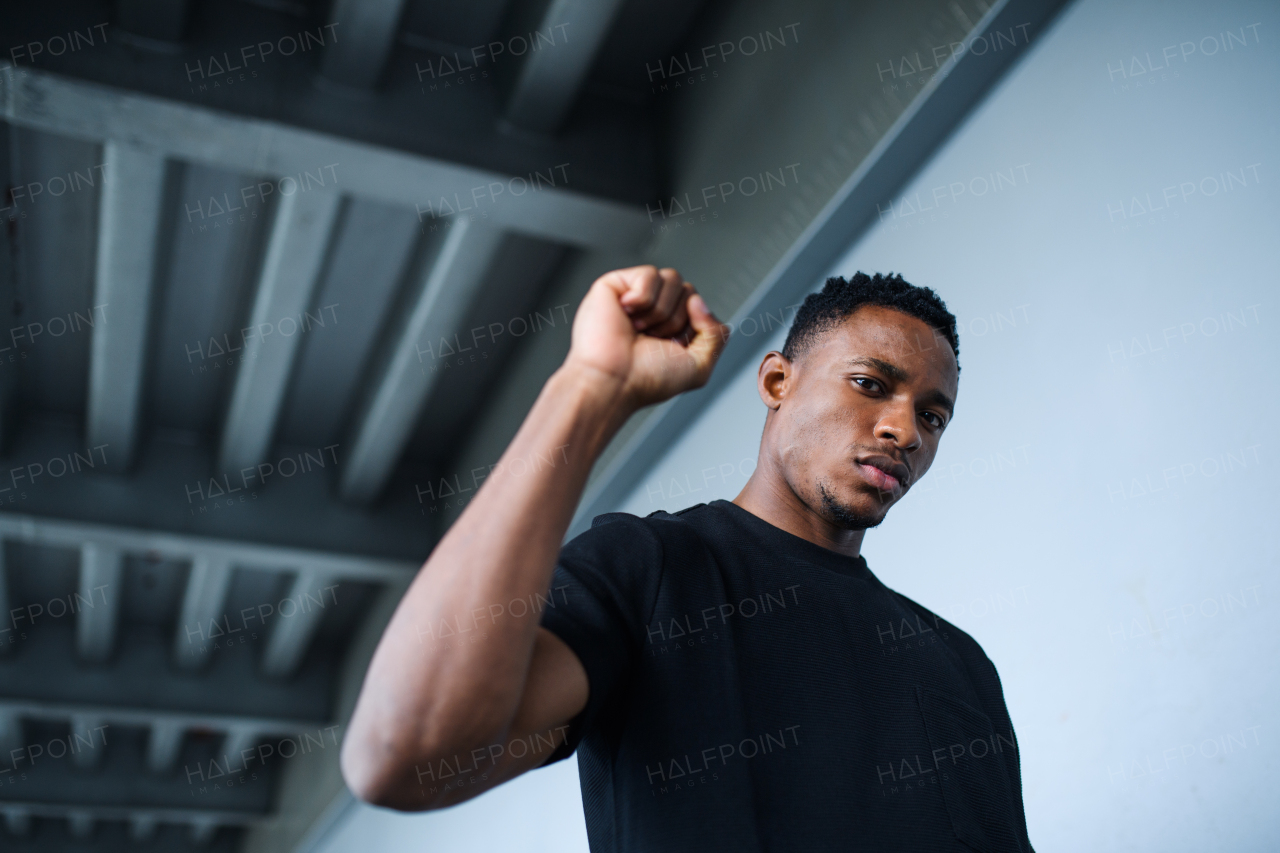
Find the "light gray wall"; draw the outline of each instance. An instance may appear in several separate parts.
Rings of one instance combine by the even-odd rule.
[[[962,377],[957,412],[933,469],[866,539],[864,554],[881,579],[974,634],[999,667],[1021,744],[1028,824],[1038,851],[1259,851],[1280,849],[1273,780],[1280,697],[1275,479],[1277,475],[1277,268],[1280,256],[1277,160],[1280,123],[1280,7],[1273,3],[1080,0],[901,196],[885,200],[881,221],[834,270],[895,271],[939,291],[960,320]],[[753,466],[764,410],[748,372],[714,405],[621,508],[641,515],[737,494]]]

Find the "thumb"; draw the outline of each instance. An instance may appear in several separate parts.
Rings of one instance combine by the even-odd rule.
[[[700,294],[695,293],[688,299],[687,306],[690,325],[695,333],[687,347],[688,353],[693,356],[700,373],[704,372],[708,375],[727,343],[730,331],[729,326],[721,323],[714,315],[706,304]]]

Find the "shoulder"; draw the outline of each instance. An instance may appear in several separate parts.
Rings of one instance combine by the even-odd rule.
[[[633,553],[634,548],[663,550],[678,547],[685,543],[691,543],[698,534],[698,529],[705,513],[706,505],[701,504],[673,513],[658,511],[643,517],[624,512],[605,513],[594,517],[590,528],[566,544],[565,551],[586,550],[596,552]]]
[[[907,596],[891,590],[894,596],[906,607],[919,615],[928,625],[945,632],[951,645],[967,659],[972,658],[993,667],[981,646],[973,637],[963,630]]]

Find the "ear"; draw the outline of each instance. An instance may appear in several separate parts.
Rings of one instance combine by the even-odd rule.
[[[777,410],[788,393],[792,374],[794,369],[792,363],[778,351],[770,351],[764,358],[759,366],[757,379],[758,391],[761,399],[770,410]]]

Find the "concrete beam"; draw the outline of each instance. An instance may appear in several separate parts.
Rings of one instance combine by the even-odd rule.
[[[16,805],[7,805],[2,808],[4,818],[5,828],[10,834],[21,836],[30,831],[31,813],[29,809]]]
[[[159,823],[153,814],[136,814],[129,817],[129,836],[132,841],[139,842],[144,842],[154,837]]]
[[[359,88],[373,88],[381,77],[394,44],[406,0],[335,0],[331,16],[337,35],[335,41],[326,47],[322,66],[325,77],[336,82]]]
[[[196,555],[207,556],[210,560],[292,572],[300,565],[306,565],[338,582],[345,580],[382,581],[399,581],[416,572],[421,562],[367,557],[153,531],[67,521],[10,513],[0,513],[0,538],[64,548],[79,548],[86,540],[127,552],[142,553],[153,552],[165,559],[191,560]]]
[[[271,677],[284,678],[292,674],[301,662],[326,610],[326,593],[336,602],[336,590],[324,588],[330,585],[326,577],[313,571],[301,571],[296,576],[287,598],[299,604],[291,617],[280,613],[268,641],[262,664],[263,673]]]
[[[241,752],[253,749],[263,737],[261,730],[256,729],[251,726],[239,725],[228,730],[224,737],[221,753],[229,773],[231,768],[243,769],[245,766]]]
[[[220,443],[220,469],[229,475],[239,477],[246,468],[252,478],[256,466],[267,458],[295,360],[303,341],[303,314],[311,307],[314,293],[328,255],[328,248],[339,213],[341,197],[335,187],[295,192],[280,199],[263,263],[247,332],[242,332],[243,351]],[[296,333],[285,337],[282,322],[290,317]]]
[[[181,736],[193,729],[221,731],[244,730],[256,732],[261,736],[277,736],[298,735],[325,727],[328,723],[322,720],[260,716],[121,705],[111,706],[104,703],[74,703],[38,701],[0,698],[0,724],[25,717],[33,719],[95,721],[94,725],[107,725],[106,733],[110,739],[110,726],[151,727],[153,731],[148,740],[148,750],[157,743],[154,729],[163,729],[167,732],[159,737],[161,748],[170,749],[175,740],[181,744]],[[95,743],[100,743],[101,732],[95,734]],[[77,728],[83,739],[87,729]],[[21,739],[20,728],[15,735]]]
[[[481,221],[460,219],[450,227],[441,249],[422,282],[418,294],[397,337],[385,369],[357,419],[353,448],[342,474],[340,490],[344,500],[367,504],[378,498],[411,435],[415,423],[438,374],[424,368],[419,350],[457,331],[502,240],[501,231]]]
[[[169,773],[176,765],[187,730],[181,723],[171,720],[159,720],[151,724],[148,737],[147,756],[147,766],[150,771],[157,774]]]
[[[77,622],[77,651],[82,660],[100,663],[110,658],[114,646],[122,596],[123,554],[120,548],[94,541],[87,541],[81,547],[81,557]]]
[[[108,725],[101,716],[94,714],[76,713],[70,719],[72,736],[79,748],[73,753],[73,762],[79,769],[91,769],[102,763],[106,748],[109,743]],[[82,739],[89,741],[89,746],[84,746]]]
[[[75,810],[67,813],[68,826],[71,835],[76,839],[85,840],[92,836],[95,822],[93,815],[87,811]]]
[[[551,0],[546,13],[536,30],[550,33],[552,43],[527,53],[506,108],[505,118],[517,127],[549,134],[560,128],[574,104],[597,53],[621,4],[621,0]]]
[[[261,119],[235,115],[26,68],[20,85],[13,85],[3,102],[3,119],[19,125],[90,140],[135,139],[168,158],[198,162],[245,174],[297,177],[304,172],[315,174],[332,165],[342,190],[422,210],[439,211],[443,198],[450,208],[472,210],[481,205],[491,224],[570,245],[633,248],[648,237],[648,217],[640,207],[583,194],[544,183],[535,191],[516,185],[508,192],[512,176]],[[538,169],[554,169],[556,162],[541,163]]]
[[[163,155],[132,143],[109,139],[104,144],[104,163],[93,302],[97,322],[92,331],[86,432],[91,446],[103,445],[108,470],[123,471],[131,464],[138,437],[139,406],[145,375],[145,360],[151,300],[154,286],[164,184],[165,164]]]
[[[20,749],[25,745],[24,731],[22,717],[16,710],[0,708],[0,757],[9,756],[11,750]]]
[[[214,622],[222,615],[232,575],[232,566],[228,560],[206,553],[198,553],[192,561],[179,621],[174,633],[173,660],[181,669],[196,670],[203,666],[208,659],[210,647],[208,640]]]

